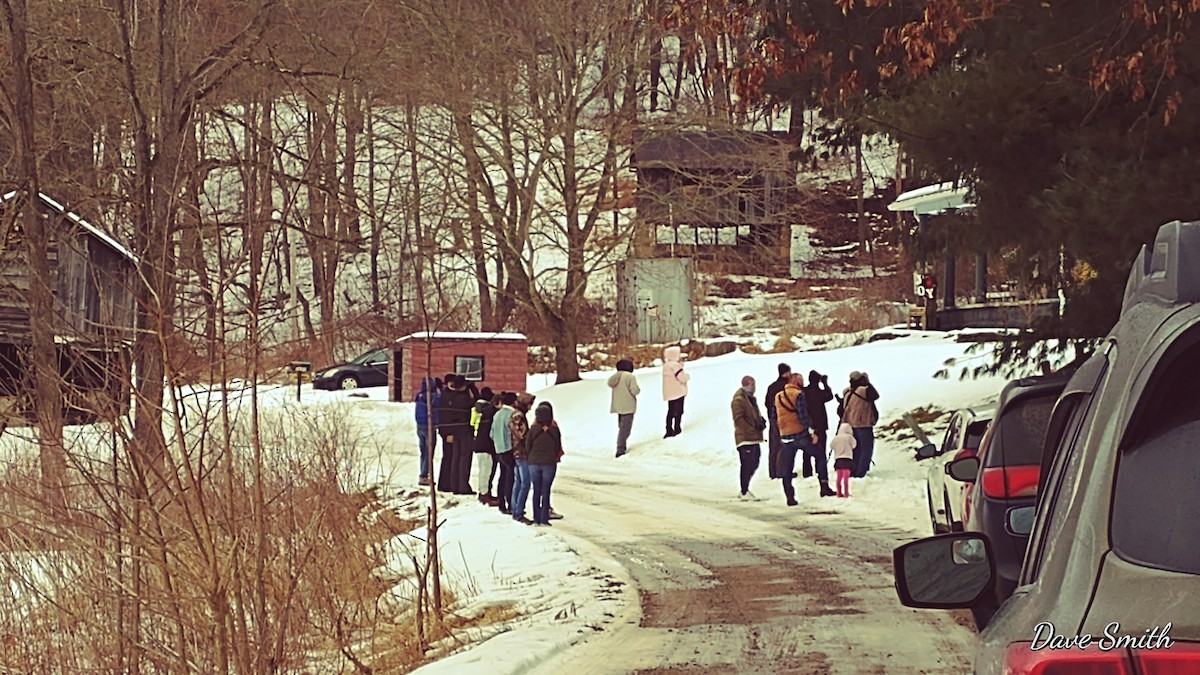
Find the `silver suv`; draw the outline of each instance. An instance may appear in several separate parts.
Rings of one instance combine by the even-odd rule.
[[[1200,301],[1200,223],[1175,222],[1162,226],[1152,247],[1142,249],[1129,278],[1120,320],[1089,360],[1075,373],[1055,406],[1047,434],[1039,494],[1035,507],[1014,508],[1007,514],[1010,530],[1031,532],[1017,588],[980,635],[975,673],[1200,673],[1200,517]],[[903,603],[915,608],[970,608],[991,593],[996,578],[995,551],[985,534],[946,534],[906,544],[894,552],[897,589]]]

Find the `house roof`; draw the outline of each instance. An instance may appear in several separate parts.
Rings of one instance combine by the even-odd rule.
[[[636,169],[659,168],[762,169],[764,164],[777,160],[780,152],[785,153],[792,148],[786,133],[732,130],[724,131],[668,131],[641,129],[634,131],[632,163]]]
[[[527,337],[519,333],[477,332],[454,332],[436,331],[431,333],[422,331],[399,338],[397,343],[413,340],[449,340],[478,341],[482,340],[493,341],[527,341]]]
[[[58,212],[74,222],[87,232],[116,252],[132,262],[137,263],[137,257],[111,235],[99,227],[94,225],[77,214],[68,210],[60,203],[40,191],[38,195],[44,205]],[[17,191],[11,191],[0,197],[0,201],[8,202],[17,196]]]

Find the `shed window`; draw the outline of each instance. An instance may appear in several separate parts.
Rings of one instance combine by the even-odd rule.
[[[469,381],[479,382],[484,380],[484,372],[485,360],[484,356],[455,356],[455,368],[454,372],[464,377]]]

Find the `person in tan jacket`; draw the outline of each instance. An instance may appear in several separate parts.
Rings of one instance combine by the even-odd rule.
[[[767,424],[760,411],[754,395],[756,386],[754,378],[750,376],[744,376],[741,381],[741,385],[734,393],[731,404],[736,448],[739,455],[741,500],[758,500],[749,490],[749,483],[759,464],[761,453],[760,447]]]
[[[618,416],[618,432],[616,444],[616,457],[620,457],[627,453],[627,442],[631,432],[634,415],[637,407],[637,396],[642,392],[636,378],[633,374],[633,362],[628,359],[620,359],[616,365],[617,372],[610,376],[608,380],[608,385],[612,390],[610,412]]]
[[[843,393],[842,401],[843,407],[841,421],[851,426],[856,443],[854,454],[854,466],[851,477],[861,478],[867,475],[872,462],[874,442],[873,428],[878,421],[879,417],[875,401],[880,397],[865,372],[853,371],[850,375],[850,385]]]
[[[825,497],[837,494],[829,485],[827,463],[823,451],[817,451],[818,436],[809,416],[804,390],[803,376],[793,371],[789,382],[776,398],[776,415],[782,441],[778,471],[784,484],[784,492],[789,506],[796,505],[792,480],[795,476],[795,460],[798,450],[812,458],[820,485],[820,496]]]

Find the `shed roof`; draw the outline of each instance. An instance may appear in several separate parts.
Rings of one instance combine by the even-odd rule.
[[[952,182],[947,182],[926,186],[905,192],[898,196],[896,200],[887,207],[892,212],[900,211],[911,212],[915,215],[934,215],[950,209],[968,209],[976,206],[970,200],[969,189]]]
[[[111,235],[99,227],[94,225],[77,214],[68,210],[61,204],[44,193],[39,192],[38,196],[43,204],[68,218],[116,252],[136,264],[137,260],[136,256]],[[0,199],[5,202],[11,201],[19,192],[11,191],[4,194]]]
[[[435,331],[431,333],[423,331],[399,338],[396,343],[412,340],[425,340],[429,339],[438,340],[473,341],[527,341],[527,337],[519,333],[477,332],[457,332]]]
[[[771,153],[787,152],[791,147],[786,133],[733,130],[708,130],[668,131],[641,129],[635,131],[632,163],[635,168],[705,168],[738,169],[762,168]]]

